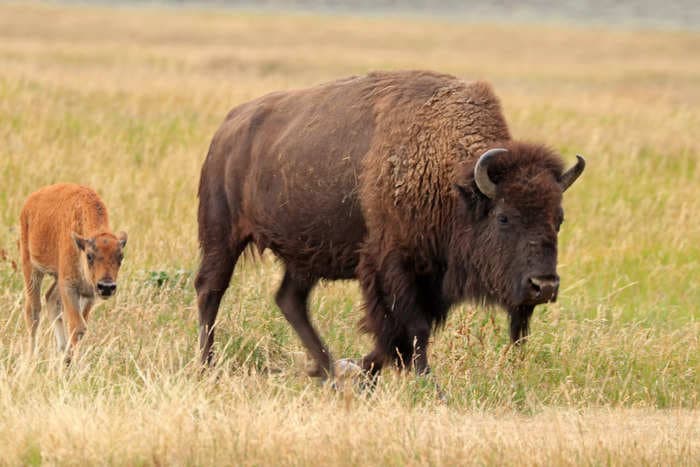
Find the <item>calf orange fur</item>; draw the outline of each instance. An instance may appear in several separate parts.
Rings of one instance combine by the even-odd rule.
[[[86,331],[86,324],[96,296],[106,299],[116,293],[118,272],[122,262],[127,236],[125,232],[111,233],[106,207],[95,191],[87,187],[73,184],[58,184],[45,187],[31,194],[27,199],[20,215],[21,238],[20,247],[25,286],[25,316],[31,339],[31,349],[34,350],[41,309],[40,293],[42,280],[46,274],[55,279],[46,295],[47,305],[59,350],[67,350],[66,359],[69,363],[74,347]]]

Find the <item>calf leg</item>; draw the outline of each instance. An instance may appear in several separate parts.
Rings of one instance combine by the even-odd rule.
[[[307,303],[309,293],[315,282],[310,284],[297,281],[293,278],[289,271],[286,271],[281,285],[276,295],[276,302],[287,320],[292,326],[307,350],[315,362],[315,368],[309,371],[309,376],[322,377],[331,377],[333,372],[331,356],[327,348],[309,321]]]
[[[36,342],[36,335],[39,323],[41,306],[41,295],[40,295],[42,279],[44,274],[33,267],[29,261],[23,261],[23,267],[25,286],[25,319],[30,337],[30,353],[35,352]]]
[[[63,313],[63,318],[66,323],[69,341],[65,359],[66,363],[70,363],[74,352],[77,345],[84,335],[86,331],[86,325],[80,310],[80,296],[78,290],[72,285],[65,281],[59,281],[59,289]]]
[[[66,350],[67,341],[64,323],[62,317],[62,309],[60,296],[57,285],[57,280],[51,286],[46,294],[46,299],[49,316],[54,328],[54,333],[58,350],[62,352]]]
[[[94,305],[94,297],[80,297],[80,308],[83,319],[87,324],[90,313]]]

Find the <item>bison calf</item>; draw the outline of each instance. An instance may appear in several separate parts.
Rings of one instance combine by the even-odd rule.
[[[47,274],[55,279],[45,296],[59,351],[67,350],[66,360],[69,361],[74,347],[86,331],[86,323],[96,295],[104,299],[114,296],[117,287],[116,280],[123,258],[123,249],[128,241],[126,232],[112,233],[109,224],[107,210],[99,196],[90,188],[72,184],[56,184],[38,190],[27,198],[20,217],[21,239],[20,244],[26,296],[25,315],[31,338],[31,350],[34,350],[41,306],[40,294],[43,277]],[[70,341],[67,349],[67,335]]]

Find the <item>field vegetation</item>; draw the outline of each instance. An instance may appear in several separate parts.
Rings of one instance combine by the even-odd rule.
[[[611,464],[700,465],[700,410],[698,396],[700,361],[700,166],[700,36],[697,32],[464,23],[423,19],[261,14],[187,9],[72,7],[26,3],[0,5],[0,438],[0,464],[272,465]],[[196,308],[193,281],[197,266],[196,193],[200,167],[212,135],[230,108],[267,92],[305,86],[369,70],[425,68],[493,82],[515,137],[548,143],[573,164],[575,152],[587,156],[587,171],[565,196],[566,219],[560,237],[561,299],[535,311],[530,342],[523,350],[509,346],[504,312],[465,304],[456,308],[431,346],[433,381],[385,371],[374,393],[358,393],[348,386],[336,392],[304,376],[302,346],[272,300],[282,271],[271,255],[241,262],[219,313],[217,369],[202,376],[198,371]],[[63,367],[44,313],[37,357],[28,358],[17,241],[19,212],[26,196],[37,188],[63,180],[94,186],[109,207],[113,228],[129,231],[129,242],[117,297],[94,310],[79,358],[69,370]],[[360,357],[371,343],[355,326],[362,314],[360,293],[354,281],[319,285],[311,299],[312,316],[336,357]],[[438,398],[437,383],[449,400]]]

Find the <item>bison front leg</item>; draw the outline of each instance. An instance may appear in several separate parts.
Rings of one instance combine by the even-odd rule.
[[[363,358],[362,365],[364,370],[375,376],[381,369],[385,361],[392,360],[401,368],[414,368],[417,374],[422,375],[430,372],[428,361],[428,346],[431,329],[431,325],[418,300],[416,278],[409,265],[399,252],[391,252],[382,262],[381,267],[376,267],[371,255],[365,255],[361,260],[358,271],[365,301],[366,313],[362,323],[363,329],[373,334],[375,338],[375,349]]]
[[[514,307],[509,310],[510,320],[510,334],[511,340],[514,344],[519,345],[525,343],[529,334],[529,322],[534,310],[534,305],[522,305],[520,306]]]

